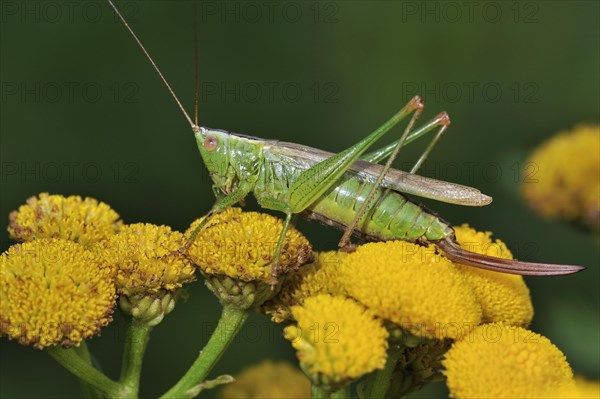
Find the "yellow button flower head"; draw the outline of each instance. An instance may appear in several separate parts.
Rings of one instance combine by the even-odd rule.
[[[336,391],[356,379],[377,369],[381,369],[385,366],[388,333],[380,321],[366,308],[349,298],[321,294],[305,300],[303,306],[293,306],[292,313],[298,324],[287,326],[283,333],[296,350],[301,366],[314,383],[330,391]]]
[[[258,364],[252,366],[243,370],[239,375],[235,376],[235,382],[227,385],[222,389],[219,395],[220,399],[288,399],[292,398],[297,399],[310,398],[311,392],[310,382],[304,374],[296,368],[285,362],[274,362],[269,360],[265,360]]]
[[[59,195],[51,195],[42,192],[38,197],[29,198],[26,205],[22,205],[19,210],[11,213],[8,231],[12,239],[20,241],[29,241],[41,238],[60,238],[74,241],[84,245],[88,245],[107,238],[117,232],[121,224],[118,214],[107,205],[92,198],[83,199],[79,196],[72,196],[66,197]]]
[[[278,295],[263,305],[262,310],[265,313],[271,315],[272,321],[279,323],[291,319],[291,312],[290,308],[295,305],[301,305],[306,298],[320,294],[325,294],[340,295],[344,293],[344,289],[338,279],[338,268],[343,258],[348,254],[340,251],[317,252],[313,263],[305,265],[296,273],[291,273],[287,275],[281,290]]]
[[[382,318],[390,321],[418,336],[430,338],[457,338],[467,334],[472,327],[479,324],[481,320],[481,308],[471,287],[453,264],[442,256],[435,254],[435,250],[402,241],[387,241],[362,245],[353,253],[344,258],[339,269],[339,278],[350,296],[354,297]]]
[[[596,399],[600,398],[600,382],[588,380],[580,376],[575,377],[576,392],[570,397],[574,398],[583,399]]]
[[[573,373],[562,352],[545,337],[522,328],[513,326],[507,326],[497,323],[481,325],[473,331],[473,335],[454,343],[451,349],[447,352],[443,363],[451,396],[458,399],[465,398],[545,398],[564,397],[565,392],[574,389]]]
[[[463,272],[466,280],[472,287],[482,308],[484,323],[499,322],[506,324],[527,327],[532,320],[534,311],[529,291],[522,276],[497,272],[456,264],[459,270]],[[456,235],[458,243],[465,249],[477,253],[508,259],[513,259],[512,254],[501,240],[492,241],[490,232],[479,232],[465,224],[455,228]]]
[[[194,240],[187,253],[189,257],[201,270],[209,287],[220,299],[223,303],[231,303],[243,308],[259,306],[276,293],[270,284],[274,283],[271,274],[271,265],[283,224],[282,220],[271,215],[254,212],[244,212],[239,208],[230,208],[212,217],[207,226],[202,229]],[[312,249],[307,239],[295,229],[291,227],[287,231],[276,272],[278,276],[297,269],[312,259]],[[189,237],[195,228],[203,219],[196,220],[185,234]]]
[[[580,125],[570,131],[560,133],[543,144],[533,152],[525,166],[522,193],[525,199],[536,212],[545,217],[562,219],[579,222],[596,229],[600,229],[600,125]]]
[[[256,280],[266,281],[270,279],[270,265],[283,225],[283,220],[267,214],[252,212],[244,212],[239,208],[231,208],[213,217],[210,224],[202,229],[194,241],[188,253],[205,274],[221,274],[247,281]],[[296,269],[312,257],[311,247],[306,238],[294,228],[290,228],[287,232],[279,262],[280,269],[285,272],[291,269]],[[198,219],[188,230],[187,236],[202,219]]]
[[[60,239],[41,239],[30,242],[14,245],[0,256],[0,334],[19,341],[22,345],[32,345],[39,348],[56,345],[71,346],[78,346],[81,341],[99,333],[100,328],[105,326],[112,320],[111,316],[115,303],[115,289],[112,270],[104,264],[99,255],[76,243]]]
[[[162,321],[165,315],[171,312],[175,305],[175,293],[184,284],[195,280],[195,269],[189,260],[177,251],[182,248],[185,242],[183,234],[172,230],[167,226],[157,226],[152,224],[139,223],[123,226],[120,232],[107,240],[96,245],[95,249],[103,253],[107,263],[111,265],[116,271],[116,281],[117,291],[120,295],[119,301],[121,309],[128,314],[150,326],[156,325]]]
[[[129,296],[153,294],[162,290],[167,291],[173,291],[181,287],[185,283],[195,280],[195,270],[191,262],[177,252],[185,243],[183,234],[172,230],[167,226],[160,226],[144,223],[125,225],[118,234],[113,236],[105,243],[97,247],[103,249],[108,263],[116,269],[116,282],[118,293]]]

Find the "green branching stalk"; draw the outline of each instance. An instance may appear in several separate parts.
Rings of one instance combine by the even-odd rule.
[[[149,335],[152,327],[142,321],[132,318],[131,322],[128,327],[123,355],[121,377],[119,382],[122,398],[137,398],[139,391],[139,384],[144,353],[149,339]]]
[[[82,358],[73,348],[67,349],[57,346],[47,348],[44,350],[60,364],[82,381],[88,384],[111,397],[118,397],[120,392],[120,387],[118,383],[112,380],[95,368],[87,361]]]
[[[348,386],[332,393],[318,385],[312,383],[311,388],[311,399],[350,399],[350,390]]]
[[[311,399],[328,399],[331,397],[330,396],[329,392],[318,385],[314,384],[312,384],[311,389]]]
[[[348,386],[335,392],[330,395],[330,398],[333,399],[350,399],[350,387]]]
[[[101,399],[105,396],[99,391],[88,383],[82,380],[80,381],[84,399]],[[80,357],[89,364],[93,366],[92,358],[87,345],[85,341],[82,341],[79,347],[74,348]]]
[[[195,388],[205,380],[210,372],[228,347],[246,320],[249,314],[247,310],[239,309],[229,305],[224,305],[222,312],[221,317],[216,328],[208,342],[192,365],[181,379],[167,392],[161,398],[165,399],[169,398],[193,398],[197,392]]]
[[[384,368],[374,373],[369,377],[367,385],[365,398],[374,399],[384,399],[391,385],[391,380],[394,369],[402,353],[401,349],[392,345],[391,346],[388,353],[388,357]]]

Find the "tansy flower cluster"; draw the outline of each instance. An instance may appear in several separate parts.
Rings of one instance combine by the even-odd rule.
[[[116,271],[115,282],[119,298],[121,309],[135,318],[153,326],[161,322],[166,314],[170,313],[175,305],[175,292],[185,284],[195,280],[195,270],[190,261],[178,251],[183,246],[185,241],[182,233],[172,230],[167,226],[158,226],[146,223],[137,223],[122,227],[119,233],[112,236],[105,241],[97,244],[95,248],[103,254],[105,262],[110,265]]]
[[[524,198],[535,211],[542,216],[550,218],[556,218],[579,223],[595,229],[600,229],[600,125],[579,125],[569,131],[559,133],[544,143],[532,153],[525,165],[524,178],[521,189]]]
[[[88,245],[103,240],[116,233],[122,224],[117,213],[106,204],[91,198],[83,199],[79,196],[64,197],[60,195],[51,195],[42,192],[38,197],[32,197],[28,199],[26,204],[10,214],[8,231],[12,239],[19,241],[29,241],[41,238],[60,238],[77,242],[84,245]]]
[[[463,276],[451,262],[435,254],[432,249],[401,241],[390,241],[369,244],[359,247],[356,252],[347,257],[339,269],[339,278],[349,295],[355,298],[369,308],[381,318],[389,321],[416,335],[431,338],[457,338],[467,333],[469,328],[481,322],[481,308],[473,291],[467,286]]]
[[[137,223],[122,227],[120,232],[97,246],[104,255],[105,261],[116,270],[116,283],[119,294],[130,296],[142,294],[153,294],[160,290],[173,291],[180,288],[183,284],[195,280],[195,271],[190,261],[177,251],[185,244],[183,233],[171,230],[169,226],[160,226],[144,223]]]
[[[259,306],[276,294],[275,287],[279,288],[286,275],[296,271],[302,265],[310,261],[313,256],[311,245],[305,237],[294,228],[290,228],[285,235],[280,256],[276,263],[273,258],[283,226],[281,219],[265,214],[253,212],[242,212],[240,208],[230,208],[214,216],[193,241],[187,252],[189,259],[200,268],[209,289],[215,293],[222,303],[245,309]],[[193,222],[186,233],[186,237],[191,237],[199,224],[204,222],[204,217]]]
[[[44,239],[13,245],[8,251],[0,256],[0,333],[18,341],[24,345],[32,345],[38,348],[59,344],[63,346],[79,345],[83,340],[97,334],[99,330],[110,322],[115,302],[115,288],[113,280],[113,272],[96,253],[75,242],[59,239]]]
[[[29,198],[26,204],[10,214],[9,233],[12,238],[24,242],[14,245],[1,255],[0,278],[0,333],[25,345],[32,345],[38,348],[60,345],[66,347],[79,346],[82,341],[96,334],[111,321],[116,297],[114,278],[116,270],[104,261],[103,255],[94,250],[94,246],[117,232],[122,225],[118,214],[107,205],[94,199],[75,196],[66,197],[44,193],[36,197]]]
[[[246,281],[261,280],[266,282],[270,280],[272,259],[283,225],[282,220],[269,215],[255,212],[244,212],[239,208],[230,208],[213,217],[208,225],[203,228],[193,242],[188,252],[188,256],[200,267],[203,273],[212,275],[219,274]],[[311,259],[312,255],[311,245],[296,229],[292,228],[287,231],[278,264],[278,274],[284,274],[291,270],[297,270],[299,266],[304,264]],[[195,229],[204,219],[200,218],[192,224],[185,235],[190,236]]]
[[[456,342],[446,354],[443,362],[448,386],[454,398],[476,398],[483,397],[506,398],[577,398],[573,373],[562,352],[545,337],[519,327],[493,323],[477,327],[469,338]]]
[[[164,297],[195,278],[195,271],[190,262],[176,251],[184,245],[183,234],[173,231],[168,227],[145,224],[125,225],[108,205],[91,198],[43,194],[29,198],[27,203],[11,214],[8,230],[12,238],[24,242],[13,246],[0,257],[0,333],[23,344],[41,348],[57,345],[65,347],[78,346],[83,340],[99,333],[111,320],[117,296],[130,315],[147,317],[151,312],[153,322],[158,322],[174,305],[172,296]]]
[[[313,382],[330,391],[335,391],[357,378],[374,370],[383,368],[385,364],[388,333],[380,319],[376,319],[374,314],[365,307],[348,298],[321,294],[305,299],[303,306],[292,306],[292,314],[297,323],[286,327],[284,335],[296,350],[302,367]]]
[[[284,336],[295,350],[304,376],[289,365],[266,362],[240,373],[236,382],[221,390],[221,398],[298,397],[350,397],[349,388],[354,382],[360,397],[401,397],[431,382],[445,378],[453,398],[494,397],[584,397],[594,387],[582,380],[576,381],[564,356],[548,339],[525,329],[534,315],[529,291],[522,277],[467,267],[448,260],[434,248],[401,241],[366,243],[350,253],[331,251],[313,254],[310,242],[292,226],[282,235],[283,220],[269,215],[234,208],[194,221],[184,234],[165,227],[146,223],[124,224],[109,206],[92,198],[66,197],[42,193],[10,215],[10,237],[20,241],[0,256],[0,333],[25,345],[44,348],[85,383],[111,397],[136,397],[143,354],[151,330],[174,308],[179,289],[196,279],[197,269],[223,306],[221,318],[214,332],[186,374],[163,397],[192,398],[203,390],[233,381],[230,375],[207,379],[212,368],[243,325],[252,310],[259,309],[278,323],[285,323]],[[78,346],[108,324],[116,304],[130,317],[121,381],[112,381],[78,355],[55,351],[52,347]],[[492,239],[491,234],[464,225],[455,227],[457,244],[472,252],[510,259],[513,255],[502,241]]]
[[[361,245],[351,254],[331,252],[318,253],[314,261],[286,280],[280,293],[261,308],[277,322],[286,322],[285,335],[296,349],[302,367],[313,382],[331,393],[377,369],[381,373],[389,372],[391,382],[388,392],[401,396],[431,381],[443,378],[444,366],[447,376],[463,372],[464,363],[442,362],[445,353],[451,346],[456,354],[461,354],[465,346],[451,344],[466,342],[484,326],[491,326],[529,334],[535,334],[522,328],[528,326],[533,316],[533,308],[528,289],[522,277],[478,269],[450,262],[431,247],[425,247],[401,241],[389,241]],[[457,243],[469,251],[512,260],[512,254],[502,241],[492,239],[491,233],[477,231],[467,225],[455,227]],[[488,386],[481,381],[469,381],[461,377],[452,380],[462,382],[468,387],[463,391],[450,386],[455,398],[471,397],[469,389]],[[572,373],[563,356],[560,364],[565,390],[572,386]],[[544,380],[533,378],[528,386],[515,384],[511,387],[520,392],[542,388]],[[527,359],[527,365],[537,372],[546,368],[547,360],[533,356]],[[340,340],[333,342],[323,339],[328,331],[322,330],[318,340],[314,334],[318,327],[330,326],[329,333]],[[522,358],[504,357],[507,366],[520,371]],[[370,362],[361,361],[360,349],[366,341],[370,347]],[[352,333],[342,338],[342,327],[351,329]],[[472,371],[476,374],[477,366],[472,364]],[[498,382],[499,393],[503,383]],[[517,347],[516,352],[525,353]]]

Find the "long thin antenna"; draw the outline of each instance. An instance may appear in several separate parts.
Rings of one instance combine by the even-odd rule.
[[[113,9],[117,15],[131,34],[148,59],[175,100],[177,104],[183,113],[188,122],[194,131],[198,129],[197,125],[193,123],[191,119],[187,113],[173,90],[150,55],[134,32],[125,19],[111,0],[107,0],[110,5]]]
[[[195,117],[194,122],[196,126],[198,126],[199,106],[199,64],[198,33],[199,35],[198,28],[197,2],[194,2],[194,46],[195,68]]]

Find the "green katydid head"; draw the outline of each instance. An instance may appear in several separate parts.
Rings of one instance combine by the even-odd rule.
[[[211,177],[216,184],[222,183],[225,179],[228,166],[228,153],[230,134],[224,131],[210,129],[202,127],[194,129],[197,145],[201,155]]]

